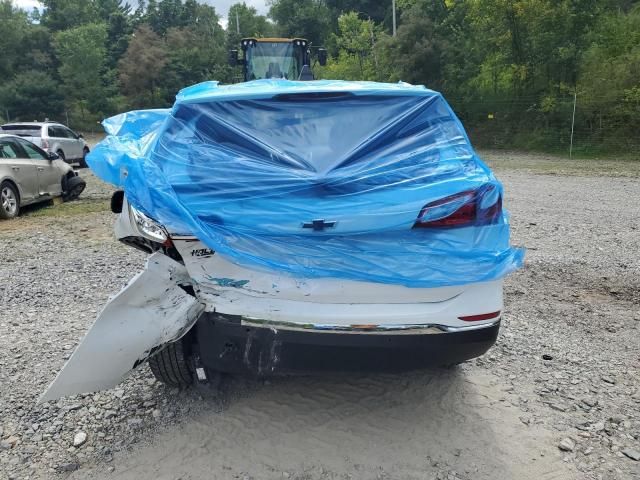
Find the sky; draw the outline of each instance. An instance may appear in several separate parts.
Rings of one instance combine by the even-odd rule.
[[[231,5],[243,0],[198,0],[202,3],[205,3],[214,6],[218,14],[222,17],[221,23],[226,29],[227,21],[226,16]],[[29,11],[34,7],[42,8],[42,6],[40,2],[36,0],[13,0],[14,5]],[[247,5],[255,7],[259,14],[266,14],[268,10],[266,3],[267,0],[244,0]],[[133,0],[129,0],[129,3],[133,5],[137,4],[137,1]]]

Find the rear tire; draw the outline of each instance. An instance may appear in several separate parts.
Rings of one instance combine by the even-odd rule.
[[[83,152],[83,156],[79,161],[79,168],[87,168],[86,157],[89,152],[89,150],[88,148],[84,148]]]
[[[66,158],[63,151],[61,150],[57,150],[56,153],[59,157],[59,159],[65,162],[66,162]]]
[[[0,184],[0,219],[10,219],[18,216],[20,209],[20,205],[19,194],[16,187],[12,183],[5,181]]]
[[[183,339],[178,340],[178,341],[171,343],[148,359],[149,366],[156,379],[165,384],[172,387],[185,388],[189,386],[193,383],[193,374],[186,351]]]

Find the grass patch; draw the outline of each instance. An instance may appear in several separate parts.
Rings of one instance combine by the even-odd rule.
[[[515,170],[541,174],[547,174],[581,176],[606,176],[639,178],[640,174],[640,158],[632,156],[617,158],[574,158],[570,159],[565,156],[546,154],[537,154],[509,151],[487,150],[479,150],[479,155],[492,169],[506,171]]]
[[[107,199],[83,199],[64,203],[58,205],[54,205],[50,202],[25,208],[21,214],[26,217],[65,217],[93,213],[106,212],[110,211],[110,201]]]

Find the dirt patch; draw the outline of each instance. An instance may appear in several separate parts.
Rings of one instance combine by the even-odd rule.
[[[135,479],[140,478],[166,478],[201,479],[216,471],[215,478],[226,479],[244,478],[259,479],[294,478],[299,479],[388,478],[419,479],[428,478],[483,479],[508,478],[528,479],[577,478],[571,467],[562,462],[549,432],[537,425],[525,425],[520,418],[518,394],[487,373],[466,367],[449,371],[429,371],[400,375],[333,378],[295,378],[233,386],[228,406],[220,412],[201,411],[185,422],[159,435],[151,445],[137,448],[136,453],[121,460],[114,472],[107,476],[96,473],[95,478]],[[86,471],[71,478],[86,478]]]

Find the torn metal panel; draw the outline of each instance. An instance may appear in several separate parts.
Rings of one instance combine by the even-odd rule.
[[[185,267],[159,252],[150,256],[145,269],[137,275],[107,304],[73,354],[48,388],[40,398],[39,402],[53,400],[67,395],[90,392],[114,387],[161,346],[178,339],[190,329],[204,309],[203,305],[179,286],[190,281]]]

